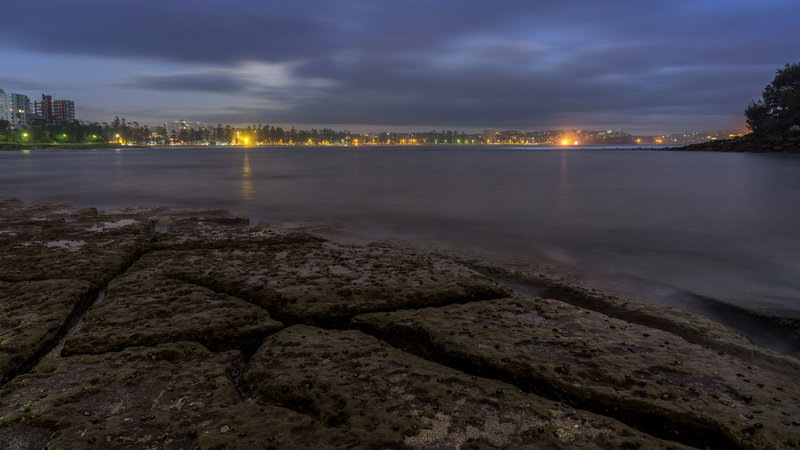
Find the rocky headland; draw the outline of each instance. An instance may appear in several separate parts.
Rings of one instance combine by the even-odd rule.
[[[668,150],[697,151],[740,152],[763,153],[800,153],[800,127],[790,130],[783,134],[777,135],[757,135],[752,133],[739,137],[728,139],[711,141],[673,148],[664,148]]]
[[[0,199],[0,441],[5,448],[366,448],[797,448],[800,444],[800,360],[752,345],[744,335],[704,317],[613,295],[566,282],[546,270],[454,250],[356,238],[325,224],[253,225],[222,210],[131,207],[102,212],[59,204],[25,205],[15,199]],[[524,295],[513,288],[520,282],[536,289],[538,296]]]

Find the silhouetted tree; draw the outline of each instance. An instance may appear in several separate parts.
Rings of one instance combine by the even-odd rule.
[[[794,125],[800,125],[800,62],[791,65],[787,63],[783,68],[777,70],[774,80],[764,88],[761,100],[751,103],[745,110],[747,125],[754,133],[760,134],[779,133],[784,132]]]
[[[10,126],[10,122],[9,121],[4,119],[0,119],[0,132],[2,132],[2,135],[4,140],[8,140],[8,127]]]

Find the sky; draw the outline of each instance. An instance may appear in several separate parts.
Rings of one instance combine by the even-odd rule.
[[[800,61],[799,0],[404,0],[265,0],[27,0],[4,3],[0,31],[0,89],[40,99],[42,93],[75,101],[77,119],[104,122],[117,116],[149,125],[180,119],[212,124],[260,124],[328,127],[353,131],[457,130],[612,129],[644,134],[744,128],[743,111],[784,64]]]

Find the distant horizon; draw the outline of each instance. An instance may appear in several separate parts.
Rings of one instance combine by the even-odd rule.
[[[369,133],[386,132],[401,133],[435,131],[454,131],[472,133],[478,133],[486,129],[493,129],[497,131],[521,131],[530,132],[554,130],[589,130],[594,131],[609,130],[620,131],[635,135],[648,136],[704,132],[727,131],[738,133],[744,133],[748,132],[742,111],[739,118],[733,126],[720,128],[696,126],[686,129],[674,129],[666,131],[654,131],[654,127],[635,127],[649,131],[632,130],[618,125],[612,126],[607,125],[601,126],[537,126],[533,125],[525,127],[477,126],[455,125],[408,125],[404,124],[396,125],[371,124],[319,123],[300,122],[296,123],[260,121],[245,121],[236,123],[211,120],[198,120],[188,117],[167,118],[162,120],[151,120],[133,118],[128,115],[116,113],[102,119],[81,117],[81,100],[70,98],[66,100],[75,101],[76,120],[91,123],[107,123],[118,117],[125,120],[129,123],[137,122],[141,125],[154,126],[163,126],[165,122],[183,121],[188,122],[198,122],[205,126],[227,125],[244,128],[254,125],[264,125],[310,129],[330,128],[339,131],[347,131],[355,133]],[[57,94],[52,94],[53,90],[46,90],[36,96],[24,91],[14,91],[0,86],[6,92],[26,95],[30,100],[32,106],[34,101],[38,101],[42,95],[51,95],[54,99],[62,97]]]
[[[13,89],[4,84],[0,86],[5,92],[25,95],[30,99],[32,108],[34,102],[40,100],[42,95],[50,95],[54,99],[71,100],[75,102],[76,120],[92,123],[110,122],[116,116],[130,123],[135,122],[150,126],[162,126],[166,122],[181,121],[198,122],[204,125],[230,125],[236,127],[246,127],[254,124],[315,129],[328,128],[359,133],[390,132],[416,132],[440,130],[450,130],[476,133],[486,129],[494,129],[498,131],[531,131],[564,130],[609,130],[622,131],[638,135],[662,135],[709,131],[731,131],[739,133],[747,132],[744,116],[744,107],[730,115],[736,118],[729,121],[730,126],[699,126],[695,123],[689,128],[668,128],[655,125],[633,125],[629,126],[605,124],[589,125],[522,125],[518,126],[466,125],[433,125],[399,124],[392,125],[363,123],[318,123],[301,121],[295,122],[260,120],[247,120],[235,122],[218,121],[204,112],[202,116],[194,116],[190,113],[170,118],[142,118],[132,114],[109,112],[110,116],[85,116],[83,110],[96,111],[94,107],[85,105],[81,99],[58,94],[59,89]],[[0,75],[0,82],[4,82],[4,77]],[[157,109],[169,109],[164,106]]]
[[[122,114],[115,114],[109,118],[99,120],[87,119],[80,116],[80,100],[70,99],[76,101],[76,120],[88,123],[110,123],[117,117],[129,124],[136,122],[141,126],[156,127],[163,127],[166,122],[176,122],[199,123],[204,126],[215,127],[219,124],[239,128],[244,128],[255,125],[266,125],[284,128],[290,127],[307,130],[328,128],[337,131],[344,131],[361,134],[386,132],[393,133],[406,133],[438,131],[455,131],[475,134],[480,133],[487,129],[492,129],[498,132],[509,132],[513,131],[524,132],[565,131],[616,131],[638,136],[661,136],[679,134],[709,132],[728,132],[742,134],[749,132],[742,117],[742,122],[738,127],[724,128],[698,127],[658,132],[637,132],[617,126],[580,126],[546,127],[509,128],[486,126],[487,127],[467,126],[386,125],[374,124],[332,124],[296,123],[274,123],[263,121],[251,121],[236,123],[228,123],[216,121],[203,121],[184,118],[167,119],[154,122],[144,122],[140,120],[134,120]],[[32,105],[40,96],[35,98],[25,92],[12,92],[29,96]],[[11,91],[0,86],[7,92]]]

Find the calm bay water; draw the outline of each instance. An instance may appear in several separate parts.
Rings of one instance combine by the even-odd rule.
[[[762,313],[800,319],[800,156],[584,149],[479,148],[202,148],[60,151],[0,152],[0,196],[18,197],[26,202],[61,201],[103,209],[134,204],[218,207],[251,217],[251,221],[312,220],[333,221],[380,236],[426,238],[506,252],[535,259],[537,254],[582,271],[590,282],[628,294],[697,311],[709,307],[696,303],[699,295]],[[761,331],[748,330],[757,342]]]

